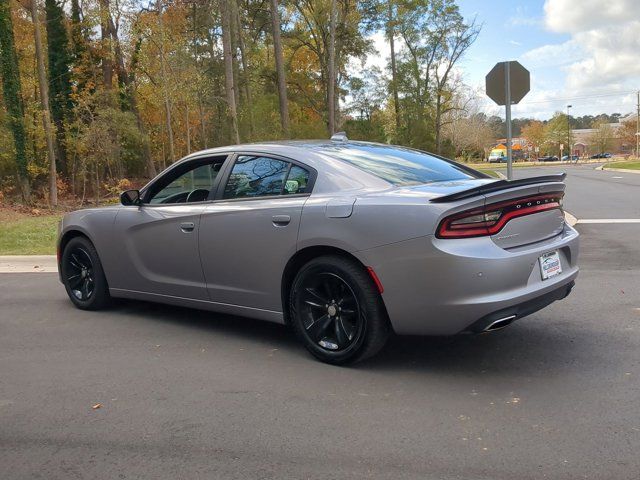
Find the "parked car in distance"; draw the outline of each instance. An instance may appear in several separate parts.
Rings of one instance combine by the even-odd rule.
[[[558,161],[558,157],[556,156],[542,156],[537,159],[538,162],[545,162],[554,161]]]
[[[563,155],[561,159],[563,161],[575,161],[579,160],[579,156],[577,155],[570,155],[572,156],[567,155]]]
[[[508,160],[508,158],[505,151],[501,149],[493,149],[490,153],[490,154],[488,158],[489,163],[506,163]]]
[[[303,345],[322,362],[341,364],[370,357],[382,348],[391,332],[415,335],[446,335],[494,331],[569,295],[578,272],[578,233],[563,221],[564,174],[502,181],[448,159],[405,147],[350,141],[340,134],[329,141],[290,141],[229,146],[194,153],[170,166],[141,189],[122,192],[120,204],[68,213],[61,221],[57,246],[60,278],[72,303],[80,309],[95,310],[106,307],[113,297],[146,300],[256,318],[291,325]]]
[[[612,154],[608,153],[600,153],[592,155],[588,158],[593,159],[597,159],[612,158]]]

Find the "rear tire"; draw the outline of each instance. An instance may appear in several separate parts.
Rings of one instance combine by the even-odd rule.
[[[60,263],[61,273],[64,286],[71,301],[77,308],[85,310],[98,310],[107,306],[111,300],[105,275],[97,252],[90,240],[85,237],[79,236],[71,239],[64,248]]]
[[[338,365],[356,362],[375,355],[385,344],[390,332],[389,321],[380,295],[372,279],[363,267],[355,261],[339,256],[329,255],[312,259],[300,269],[293,282],[289,297],[289,308],[291,323],[297,335],[305,346],[315,357],[324,362]]]

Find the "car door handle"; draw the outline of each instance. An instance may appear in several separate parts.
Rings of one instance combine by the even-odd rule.
[[[275,226],[285,226],[289,224],[292,218],[288,215],[275,215],[272,217],[272,221]]]
[[[180,224],[180,226],[181,230],[185,233],[191,232],[193,231],[195,227],[195,223],[193,222],[184,222]]]

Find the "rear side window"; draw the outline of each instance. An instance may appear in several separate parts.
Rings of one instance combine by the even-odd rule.
[[[477,174],[472,170],[421,151],[401,147],[378,145],[332,145],[331,148],[322,149],[324,153],[344,161],[381,178],[391,184],[399,186],[423,184],[442,181],[448,181],[475,178],[484,178],[482,174]]]
[[[223,199],[230,199],[299,194],[309,192],[309,183],[310,175],[308,171],[300,166],[294,165],[289,162],[268,157],[243,155],[238,157],[233,167],[223,193]]]
[[[288,175],[287,180],[285,184],[284,194],[292,194],[309,193],[308,188],[309,176],[309,172],[305,169],[296,165],[292,165]]]

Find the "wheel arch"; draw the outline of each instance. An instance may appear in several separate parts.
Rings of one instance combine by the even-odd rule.
[[[60,263],[62,258],[62,254],[66,246],[72,238],[80,237],[84,237],[91,242],[95,246],[94,242],[86,232],[80,229],[74,227],[67,230],[61,235],[58,242],[57,251],[57,260],[59,271],[61,271],[61,267]]]
[[[289,260],[286,265],[283,272],[281,284],[281,298],[282,302],[284,323],[288,325],[290,321],[288,304],[290,290],[297,273],[304,264],[315,258],[326,255],[334,255],[349,259],[359,264],[365,271],[368,267],[357,257],[351,253],[338,247],[326,245],[315,245],[306,247],[297,251]],[[380,299],[385,310],[384,300],[380,294]]]

